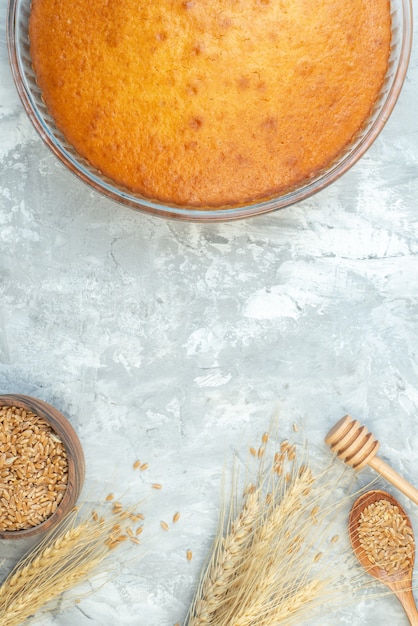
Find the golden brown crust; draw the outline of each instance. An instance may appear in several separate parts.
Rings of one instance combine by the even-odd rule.
[[[150,198],[192,206],[235,204],[276,195],[314,174],[338,155],[363,125],[379,93],[387,69],[391,32],[389,0],[235,0],[146,1],[130,0],[33,0],[30,22],[31,53],[37,79],[50,112],[71,144],[91,163],[114,180]]]

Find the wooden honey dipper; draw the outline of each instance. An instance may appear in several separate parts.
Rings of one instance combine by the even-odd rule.
[[[380,458],[376,456],[379,448],[379,443],[369,431],[357,421],[346,415],[335,424],[325,437],[325,442],[338,457],[356,470],[360,470],[368,465],[415,503],[418,504],[418,490]]]

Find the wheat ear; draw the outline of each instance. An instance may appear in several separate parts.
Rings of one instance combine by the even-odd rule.
[[[220,532],[215,542],[213,557],[203,578],[190,613],[189,626],[202,626],[211,622],[211,616],[221,603],[223,598],[227,594],[228,588],[245,553],[245,548],[250,538],[260,510],[259,493],[256,489],[248,489],[242,508],[236,519],[231,522],[230,530],[225,537]]]
[[[263,619],[269,624],[272,616],[277,617],[277,612],[282,604],[284,613],[288,611],[288,599],[295,603],[297,597],[307,584],[312,589],[318,587],[309,581],[304,581],[302,577],[291,580],[291,585],[287,584],[285,592],[279,578],[286,579],[282,572],[291,571],[295,564],[296,555],[306,537],[302,522],[304,493],[312,486],[312,474],[308,470],[297,468],[283,492],[282,478],[270,485],[269,498],[265,501],[263,513],[255,530],[240,568],[236,572],[228,601],[218,607],[215,613],[215,624],[246,624],[257,623]]]
[[[237,523],[225,524],[226,534],[219,533],[215,541],[213,554],[200,582],[186,621],[187,626],[275,626],[279,623],[284,626],[294,626],[310,618],[311,611],[323,604],[343,600],[355,579],[341,577],[341,562],[336,556],[334,543],[328,533],[338,509],[343,504],[344,498],[338,503],[328,501],[339,481],[333,466],[329,465],[315,476],[309,467],[306,448],[302,464],[296,457],[296,447],[285,440],[271,462],[267,461],[266,449],[264,445],[250,454],[259,462],[255,483],[250,492],[257,495],[258,509],[252,520],[251,529],[242,545],[235,541],[234,534],[239,534],[240,508],[235,506]],[[224,551],[235,545],[240,553],[233,562]],[[263,445],[268,440],[263,436]],[[231,562],[233,569],[226,567]]]
[[[84,564],[80,564],[74,572],[67,574],[65,578],[60,577],[54,580],[54,589],[53,593],[49,593],[36,585],[30,585],[28,579],[24,594],[17,594],[9,604],[7,608],[7,612],[5,616],[0,612],[2,626],[19,626],[29,617],[35,613],[48,602],[65,591],[72,588],[89,577],[100,565],[103,559],[99,558]]]
[[[78,511],[74,510],[57,528],[46,535],[42,541],[19,562],[0,587],[0,625],[5,626],[16,626],[49,602],[89,577],[100,572],[103,562],[108,556],[111,550],[130,538],[124,531],[129,525],[129,512],[121,510],[109,517],[94,516],[77,521]]]

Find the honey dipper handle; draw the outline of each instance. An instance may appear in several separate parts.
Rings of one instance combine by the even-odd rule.
[[[380,458],[376,456],[369,460],[368,465],[371,467],[383,477],[416,504],[418,504],[418,490]]]

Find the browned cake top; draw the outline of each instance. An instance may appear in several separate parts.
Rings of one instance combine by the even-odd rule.
[[[30,22],[31,53],[36,75],[47,107],[65,136],[81,155],[110,178],[149,198],[190,206],[220,206],[267,198],[286,191],[327,165],[349,144],[368,116],[379,94],[387,68],[391,37],[390,5],[388,0],[206,0],[175,1],[111,0],[33,0]]]

